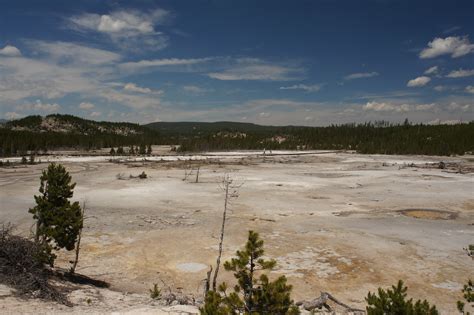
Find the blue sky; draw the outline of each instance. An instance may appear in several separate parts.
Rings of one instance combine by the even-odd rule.
[[[302,1],[230,1],[226,0],[124,1],[0,0],[0,118],[13,119],[32,114],[66,113],[97,120],[145,122],[160,121],[212,121],[227,120],[279,125],[307,125],[311,126],[380,120],[399,122],[406,118],[418,122],[449,122],[474,120],[474,1],[422,1],[384,0],[358,1],[326,0]]]

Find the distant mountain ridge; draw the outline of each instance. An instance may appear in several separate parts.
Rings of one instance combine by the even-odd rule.
[[[143,134],[150,131],[146,128],[137,124],[125,122],[107,122],[103,121],[99,122],[85,119],[70,115],[53,114],[53,115],[43,116],[28,116],[24,118],[6,122],[3,125],[3,127],[14,131],[45,132],[51,132],[69,134],[94,135],[97,134],[110,134],[126,136]]]

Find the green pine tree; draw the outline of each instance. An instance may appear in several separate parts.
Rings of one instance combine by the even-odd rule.
[[[79,232],[83,225],[83,217],[79,202],[70,203],[69,199],[73,197],[73,190],[76,184],[71,182],[71,177],[64,167],[59,164],[51,163],[46,170],[43,171],[40,180],[39,196],[34,196],[36,202],[36,206],[28,210],[36,221],[36,235],[35,240],[43,245],[50,254],[50,259],[48,262],[52,265],[56,256],[51,251],[51,249],[59,250],[64,249],[69,251],[74,249]]]
[[[292,286],[287,284],[286,276],[282,276],[272,282],[262,271],[273,269],[276,264],[276,260],[266,260],[262,258],[264,254],[263,241],[259,237],[258,233],[249,230],[248,240],[243,250],[236,252],[237,257],[232,259],[224,263],[225,270],[229,271],[233,271],[238,283],[234,288],[233,292],[227,293],[228,288],[226,283],[222,283],[219,287],[219,293],[210,291],[206,297],[205,305],[200,309],[201,313],[206,315],[215,314],[246,314],[250,315],[265,314],[286,315],[295,314],[299,314],[299,310],[294,304],[290,296]]]
[[[413,302],[413,299],[407,299],[407,288],[400,279],[396,286],[392,286],[392,289],[387,289],[386,291],[381,288],[378,289],[378,296],[374,293],[369,292],[366,298],[368,305],[366,308],[367,315],[405,315],[403,314],[412,315],[439,315],[435,305],[431,306],[426,300]]]

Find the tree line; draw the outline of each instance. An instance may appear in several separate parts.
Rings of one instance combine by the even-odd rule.
[[[143,126],[127,123],[95,122],[68,115],[49,115],[68,129],[67,133],[42,129],[41,116],[30,116],[18,121],[10,122],[0,128],[0,156],[21,156],[32,152],[45,153],[50,150],[62,148],[89,150],[104,148],[138,146],[157,144],[177,145],[182,152],[240,150],[354,150],[360,153],[371,154],[410,154],[433,155],[460,155],[474,151],[474,122],[462,124],[442,125],[410,124],[407,119],[403,124],[394,124],[382,121],[372,123],[333,125],[327,127],[275,126],[264,126],[228,122],[210,123],[156,123]]]
[[[282,127],[274,131],[254,131],[243,134],[233,133],[211,133],[179,138],[180,151],[251,150],[275,149],[294,150],[354,150],[360,153],[371,154],[411,154],[434,155],[460,155],[474,151],[474,122],[466,124],[444,125],[405,124],[397,125],[384,125],[368,123],[362,124],[352,124],[324,127]]]

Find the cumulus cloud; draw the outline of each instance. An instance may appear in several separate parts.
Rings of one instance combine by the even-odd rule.
[[[303,70],[295,66],[274,64],[264,60],[256,58],[238,58],[231,61],[224,71],[216,72],[212,72],[207,74],[210,78],[227,81],[247,80],[272,81],[288,81],[297,79],[301,79]]]
[[[317,85],[319,84],[314,85],[296,84],[298,85],[286,86],[280,87],[280,90],[303,90],[309,92],[317,92],[321,89],[322,85]]]
[[[472,104],[460,104],[456,102],[451,102],[447,107],[448,110],[451,111],[459,111],[466,112],[471,110],[473,106]]]
[[[355,79],[368,78],[377,76],[380,74],[377,72],[365,72],[363,73],[356,73],[350,74],[344,77],[345,80],[351,80]]]
[[[12,57],[21,56],[21,53],[19,49],[15,47],[10,45],[6,45],[5,47],[0,49],[0,55]]]
[[[468,85],[465,89],[465,91],[469,93],[474,94],[474,86],[469,85],[469,87]]]
[[[93,109],[95,106],[95,105],[89,102],[81,102],[79,105],[79,107],[80,109],[89,110]]]
[[[474,69],[469,70],[459,69],[460,70],[451,71],[447,76],[447,77],[452,78],[458,78],[465,77],[474,76]]]
[[[424,76],[422,76],[408,81],[407,86],[410,87],[419,87],[424,86],[430,82],[431,80],[431,78]]]
[[[432,74],[436,74],[438,71],[438,66],[434,66],[432,67],[431,67],[424,72],[424,74],[428,75]]]
[[[474,52],[474,44],[470,43],[468,36],[451,36],[444,38],[436,38],[432,41],[428,43],[428,47],[422,50],[419,55],[420,58],[424,59],[437,57],[443,55],[451,55],[452,58],[457,58],[468,54]]]
[[[389,102],[378,102],[374,101],[372,102],[368,102],[362,107],[364,111],[387,112],[396,112],[401,113],[399,112],[421,111],[427,111],[435,109],[436,105],[434,104],[397,104]]]
[[[125,48],[139,49],[137,47],[155,50],[159,50],[167,47],[167,37],[162,33],[156,30],[154,26],[165,23],[169,19],[170,15],[168,11],[160,9],[144,12],[133,10],[120,10],[100,15],[98,14],[86,13],[68,18],[70,27],[78,31],[85,32],[96,32],[108,36],[111,40]]]

